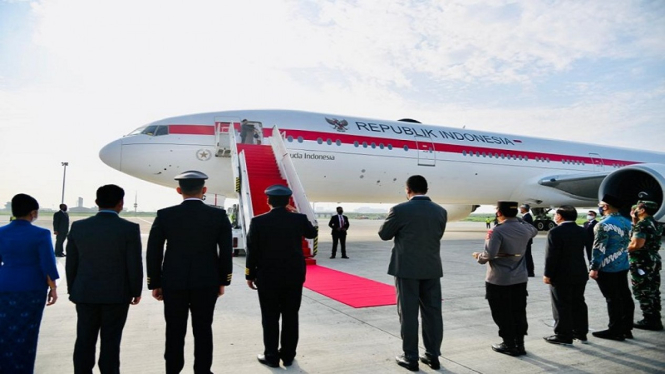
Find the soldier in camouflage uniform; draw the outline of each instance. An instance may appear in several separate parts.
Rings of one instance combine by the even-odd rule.
[[[632,288],[634,296],[639,302],[644,318],[633,324],[635,328],[658,331],[664,329],[661,321],[660,278],[660,271],[662,267],[661,258],[658,252],[660,248],[663,231],[663,226],[652,217],[658,210],[658,204],[652,201],[639,200],[632,211],[633,225],[630,243],[628,247]]]

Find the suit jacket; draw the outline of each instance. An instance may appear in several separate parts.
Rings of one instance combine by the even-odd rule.
[[[69,228],[69,218],[68,214],[60,210],[53,215],[53,222],[54,232],[56,232],[60,235],[67,235]]]
[[[343,219],[344,223],[342,227],[346,230],[338,230],[340,227],[340,222],[338,215],[339,216],[340,215],[336,214],[331,217],[331,218],[328,225],[331,229],[332,227],[331,234],[334,235],[346,235],[349,227],[350,226],[349,221],[347,216],[343,215]]]
[[[129,303],[133,297],[141,297],[143,277],[142,252],[139,225],[121,218],[114,212],[103,211],[92,217],[74,222],[69,233],[67,247],[66,275],[70,300],[76,303],[95,303],[106,304]]]
[[[180,205],[159,210],[150,231],[146,257],[149,289],[164,288],[180,290],[203,288],[230,284],[232,275],[232,240],[231,225],[224,209],[214,208],[197,199],[183,201]],[[163,249],[166,242],[166,250]]]
[[[440,241],[445,231],[447,220],[447,213],[445,209],[433,202],[426,196],[414,196],[408,201],[392,207],[387,218],[379,230],[379,235],[382,240],[390,240],[394,238],[394,245],[392,250],[388,273],[396,277],[412,279],[430,279],[443,277],[440,253]]]
[[[525,255],[528,243],[539,233],[536,227],[518,218],[508,218],[504,221],[488,231],[484,246],[485,250],[478,257],[477,262],[481,264],[488,264],[485,281],[491,284],[502,286],[514,285],[527,282],[528,278]]]
[[[305,281],[306,266],[302,249],[302,238],[314,239],[319,231],[312,225],[304,214],[288,212],[283,206],[253,218],[250,225],[247,242],[246,273],[246,280],[255,280],[258,286],[298,285]]]
[[[557,226],[549,231],[546,246],[545,265],[544,276],[549,277],[553,285],[562,284],[583,283],[588,280],[588,271],[585,259],[585,244],[587,240],[587,236],[585,229],[572,222],[567,222]]]
[[[587,257],[590,261],[592,252],[594,237],[594,228],[598,221],[594,219],[595,220],[584,222],[584,228],[586,232],[587,236],[587,241],[586,239],[585,245],[587,256]]]
[[[47,276],[54,280],[59,279],[53,248],[50,230],[35,226],[25,220],[17,219],[4,226],[0,226],[0,292],[45,291],[47,287]]]

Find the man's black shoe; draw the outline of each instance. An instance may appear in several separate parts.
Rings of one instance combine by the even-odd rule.
[[[335,259],[335,256],[331,256],[330,259]]]
[[[583,335],[573,334],[573,339],[577,340],[583,343],[587,343],[588,339],[586,334]]]
[[[625,339],[624,334],[618,334],[609,330],[602,330],[604,331],[593,332],[592,335],[598,338],[619,341],[624,341]]]
[[[289,360],[286,360],[282,359],[284,366],[286,366],[287,367],[292,365],[293,361],[293,359]]]
[[[573,339],[564,339],[556,335],[551,335],[553,336],[544,337],[543,339],[547,342],[552,344],[556,344],[569,345],[573,343]]]
[[[439,358],[428,353],[423,354],[425,355],[420,355],[420,361],[428,366],[433,369],[436,370],[440,369],[440,363],[438,359]]]
[[[349,257],[347,256],[342,256],[343,259],[349,259]]]
[[[633,327],[639,329],[653,331],[661,331],[664,329],[661,321],[660,320],[656,321],[650,321],[646,319],[633,323]]]
[[[625,339],[634,339],[634,337],[632,333],[632,331],[628,331],[623,334],[623,335]]]
[[[416,360],[408,360],[403,354],[395,357],[397,364],[411,371],[417,371],[419,370],[418,361]]]
[[[499,344],[493,344],[491,347],[494,351],[499,353],[506,354],[512,356],[516,356],[521,355],[521,354],[515,346],[509,346],[504,343],[506,342],[503,342]],[[523,353],[526,354],[526,352]]]
[[[265,358],[267,357],[263,354],[259,354],[258,356],[257,354],[257,360],[262,364],[271,367],[279,367],[279,361],[277,360]]]
[[[55,254],[56,257],[66,257],[66,254],[62,253],[58,253],[60,254]]]

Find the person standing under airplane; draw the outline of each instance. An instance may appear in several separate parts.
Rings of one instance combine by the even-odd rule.
[[[382,240],[394,240],[388,274],[394,275],[397,297],[397,308],[401,326],[402,347],[403,353],[396,357],[397,364],[412,371],[418,371],[418,360],[436,370],[440,368],[439,355],[443,336],[442,303],[440,279],[443,275],[440,252],[441,239],[445,231],[447,220],[447,211],[424,194],[428,193],[428,185],[426,179],[418,174],[407,178],[405,189],[408,201],[392,207],[386,219],[380,228],[378,234]],[[418,356],[418,315],[420,311],[422,322],[422,336],[425,347],[425,354]]]
[[[299,335],[298,313],[301,305],[303,286],[305,280],[306,266],[302,248],[302,238],[314,239],[319,231],[312,225],[304,214],[290,212],[288,205],[292,192],[288,187],[280,185],[272,185],[265,190],[271,210],[264,214],[252,218],[247,238],[246,280],[249,287],[258,291],[262,319],[264,352],[257,356],[258,362],[271,367],[278,367],[280,358],[286,366],[291,366],[295,356]],[[281,338],[281,350],[279,321],[281,316],[282,321]]]
[[[502,343],[492,345],[491,348],[496,352],[513,356],[525,355],[524,338],[528,329],[526,311],[528,275],[524,255],[529,241],[537,235],[538,231],[533,225],[517,218],[518,208],[518,202],[499,201],[496,208],[499,224],[487,233],[484,252],[473,252],[473,257],[481,264],[487,264],[486,281],[486,297],[488,301],[493,319],[499,328],[499,335],[503,339]]]
[[[332,216],[329,222],[328,226],[332,229],[331,233],[333,241],[331,259],[335,259],[336,255],[338,243],[339,242],[341,249],[342,259],[348,259],[346,251],[346,242],[347,232],[350,225],[349,221],[347,216],[343,215],[343,209],[340,205],[336,208],[337,214]]]
[[[186,171],[174,178],[180,184],[176,191],[183,196],[183,202],[178,205],[159,210],[150,231],[146,256],[148,279],[148,288],[152,290],[152,296],[156,299],[164,302],[164,316],[166,323],[165,361],[167,374],[179,373],[184,367],[184,347],[188,316],[191,310],[194,339],[194,374],[209,374],[213,358],[213,346],[212,323],[217,299],[224,294],[226,286],[231,283],[232,273],[232,238],[231,225],[224,209],[213,208],[203,203],[203,197],[207,189],[204,185],[207,175],[198,171]]]

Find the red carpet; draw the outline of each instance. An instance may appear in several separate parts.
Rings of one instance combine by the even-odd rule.
[[[382,306],[396,304],[396,295],[394,286],[378,282],[332,269],[315,265],[309,265],[307,268],[305,287],[313,291],[355,308]]]

